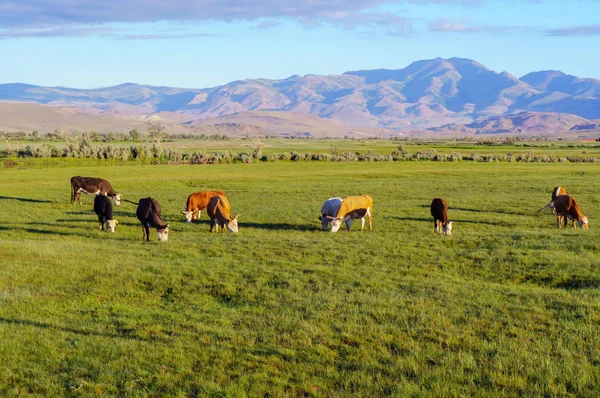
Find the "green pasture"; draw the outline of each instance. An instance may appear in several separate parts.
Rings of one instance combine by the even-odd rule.
[[[80,165],[56,162],[48,168],[0,168],[0,390],[2,396],[334,396],[502,396],[595,397],[600,395],[600,168],[597,164],[433,162],[366,163],[290,162],[218,165]],[[149,196],[158,199],[171,230],[168,242],[159,242],[153,229],[150,242],[144,242],[134,206],[125,202],[114,210],[119,223],[114,234],[99,231],[90,196],[82,195],[83,205],[71,205],[69,179],[75,175],[104,177],[130,201]],[[317,217],[324,199],[369,193],[374,199],[374,232],[359,232],[359,221],[350,232],[322,232]],[[180,213],[190,192],[216,188],[226,191],[235,214],[240,213],[240,233],[210,233],[205,211],[199,223],[185,224]],[[567,187],[590,220],[590,229],[557,229],[555,217],[548,211],[538,214],[556,184]],[[452,237],[435,235],[428,207],[435,196],[447,200],[454,225]]]

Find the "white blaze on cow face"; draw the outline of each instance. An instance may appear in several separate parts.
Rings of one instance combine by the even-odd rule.
[[[450,236],[452,231],[452,221],[451,221],[446,224],[442,225],[442,232],[445,236],[446,235]]]
[[[331,232],[336,232],[340,229],[342,222],[345,219],[341,218],[332,218],[331,221]]]
[[[182,211],[181,214],[183,214],[187,223],[191,223],[193,219],[193,216],[194,212],[192,211]]]
[[[112,197],[112,199],[116,206],[120,206],[121,196],[120,194],[116,194],[116,195]]]
[[[239,214],[232,219],[230,220],[229,221],[226,225],[229,230],[234,233],[238,233],[239,232],[238,225],[238,220]]]
[[[577,222],[579,226],[580,227],[584,229],[588,229],[589,227],[589,225],[588,220],[586,216],[583,216],[582,219],[577,221]]]
[[[107,220],[106,223],[106,227],[108,231],[114,233],[115,231],[115,227],[118,223],[118,221],[116,220]]]
[[[157,229],[158,236],[158,240],[161,241],[168,241],[169,226],[167,225],[165,228],[161,229]]]

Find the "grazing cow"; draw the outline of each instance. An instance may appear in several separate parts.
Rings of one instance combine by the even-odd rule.
[[[328,217],[331,221],[331,232],[337,232],[341,225],[342,221],[345,221],[347,226],[349,232],[353,220],[357,218],[361,218],[361,231],[363,231],[365,222],[365,216],[369,216],[369,227],[371,232],[373,230],[372,221],[373,203],[372,198],[368,195],[364,195],[360,196],[354,196],[348,197],[343,200],[335,217]]]
[[[112,208],[112,203],[110,199],[106,196],[102,195],[97,195],[94,200],[94,212],[97,214],[100,225],[101,230],[105,231],[104,230],[105,223],[108,231],[114,233],[115,225],[119,223],[117,220],[113,219]]]
[[[86,194],[96,195],[101,194],[110,197],[117,207],[120,205],[120,194],[116,193],[109,182],[105,179],[88,177],[75,176],[71,178],[71,203],[75,204],[78,201],[81,205],[80,195],[82,192]]]
[[[230,212],[231,207],[229,202],[225,196],[213,196],[210,200],[207,206],[207,213],[211,221],[210,232],[212,232],[214,226],[216,226],[216,233],[221,226],[224,233],[225,225],[232,233],[238,233],[238,220],[239,214],[234,217],[231,217]]]
[[[448,221],[448,206],[445,200],[438,198],[434,198],[431,204],[430,211],[434,219],[434,229],[436,233],[442,232],[445,235],[451,235],[452,227],[452,221]]]
[[[161,210],[158,201],[152,198],[148,197],[139,200],[138,207],[136,213],[137,217],[142,224],[143,236],[143,240],[149,241],[149,229],[152,227],[157,229],[158,237],[158,241],[168,241],[169,225],[165,224],[160,215]]]
[[[564,187],[558,186],[554,188],[552,192],[551,201],[539,210],[538,209],[538,213],[549,206],[552,210],[553,214],[557,214],[553,203],[556,197],[562,195],[567,195],[567,192]]]
[[[191,223],[195,219],[200,219],[201,211],[207,208],[208,203],[213,196],[225,196],[225,193],[221,191],[200,191],[192,194],[188,197],[185,210],[181,212],[185,217],[186,223]]]
[[[325,201],[321,209],[321,214],[318,218],[322,223],[322,229],[323,231],[327,230],[327,226],[331,221],[330,217],[335,217],[338,212],[342,202],[342,198],[336,197],[335,198],[331,198]]]
[[[582,228],[587,229],[589,226],[587,217],[583,215],[574,198],[568,195],[560,195],[555,198],[554,203],[554,207],[556,211],[558,227],[560,229],[563,223],[565,228],[567,225],[567,219],[573,222],[573,226],[575,229],[577,224]]]

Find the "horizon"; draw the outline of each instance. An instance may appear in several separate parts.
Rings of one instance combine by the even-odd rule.
[[[566,76],[573,76],[578,78],[600,80],[596,78],[585,76],[577,76],[561,70],[551,69],[529,71],[522,75],[518,75],[506,70],[500,71],[489,68],[484,64],[476,60],[459,57],[448,57],[450,58],[435,57],[435,58],[416,60],[413,61],[403,67],[393,69],[387,68],[359,69],[349,70],[339,73],[328,73],[320,75],[311,73],[303,74],[293,74],[283,78],[259,77],[250,77],[238,79],[215,86],[198,87],[170,86],[163,84],[154,84],[129,81],[123,82],[108,86],[90,87],[78,87],[59,85],[39,85],[21,81],[5,82],[0,82],[0,85],[24,85],[49,88],[57,89],[61,88],[79,90],[96,90],[121,86],[126,85],[133,85],[151,87],[155,88],[164,87],[179,89],[208,89],[231,83],[235,81],[269,80],[274,81],[286,80],[296,76],[304,77],[309,76],[340,76],[346,73],[357,72],[383,70],[392,71],[397,70],[401,70],[417,62],[425,62],[434,61],[440,59],[444,61],[449,61],[453,59],[465,60],[476,63],[498,74],[505,72],[510,74],[519,79],[529,74],[533,73],[556,72],[564,74]]]
[[[0,51],[5,55],[0,73],[0,83],[18,82],[45,87],[96,88],[109,87],[129,82],[142,85],[174,87],[213,87],[237,80],[264,78],[276,80],[295,75],[339,75],[346,71],[382,69],[401,69],[416,60],[457,57],[474,60],[499,73],[505,71],[517,77],[536,71],[557,70],[573,76],[600,79],[599,56],[594,50],[599,45],[600,29],[596,16],[600,14],[600,0],[582,0],[568,4],[555,0],[527,0],[509,5],[503,0],[389,0],[290,3],[249,1],[238,4],[183,0],[148,4],[140,0],[109,1],[91,5],[83,0],[58,0],[50,4],[34,0],[27,0],[17,3],[0,0]]]

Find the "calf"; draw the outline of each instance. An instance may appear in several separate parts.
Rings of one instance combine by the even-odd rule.
[[[116,193],[109,182],[105,179],[88,177],[75,176],[71,178],[71,203],[75,204],[77,202],[81,203],[80,194],[82,193],[96,195],[101,194],[110,197],[117,207],[120,205],[120,194]]]
[[[221,226],[224,233],[225,225],[232,233],[238,233],[238,220],[239,214],[232,218],[230,214],[230,204],[225,196],[213,196],[210,200],[207,206],[207,213],[211,221],[210,232],[212,232],[214,226],[216,226],[216,233]]]
[[[168,241],[169,225],[165,224],[160,215],[161,210],[158,201],[152,198],[148,197],[139,200],[138,206],[136,214],[142,225],[143,235],[143,240],[149,241],[149,229],[152,227],[157,229],[158,237],[158,241]]]
[[[94,200],[94,211],[98,217],[100,228],[104,231],[105,224],[108,231],[114,233],[115,225],[118,224],[118,220],[113,219],[112,208],[112,204],[111,200],[107,197],[103,195],[97,195]]]
[[[325,201],[321,209],[321,214],[318,218],[322,223],[322,230],[326,232],[328,224],[331,222],[331,217],[335,217],[337,214],[342,203],[342,199],[338,197],[334,197],[336,198],[331,198]]]
[[[186,223],[191,223],[195,219],[200,219],[201,211],[207,208],[207,206],[211,198],[215,196],[225,196],[225,193],[221,191],[200,191],[192,194],[188,197],[185,210],[181,212],[185,217]]]
[[[448,221],[448,206],[445,200],[438,198],[434,198],[431,204],[430,211],[434,219],[434,229],[436,233],[442,232],[445,235],[451,235],[452,227],[452,221]]]
[[[331,222],[331,232],[337,232],[341,225],[342,221],[345,221],[349,232],[353,219],[360,218],[362,222],[361,227],[361,231],[363,231],[365,222],[365,216],[369,216],[369,227],[371,232],[373,230],[372,221],[373,203],[372,198],[368,195],[363,195],[359,196],[354,196],[348,197],[343,200],[335,217],[328,217]]]
[[[587,217],[583,215],[574,198],[568,195],[560,195],[555,198],[554,203],[554,207],[556,211],[558,228],[561,228],[563,223],[565,228],[567,225],[567,219],[573,222],[573,226],[575,229],[577,224],[582,228],[587,229],[589,226]]]

